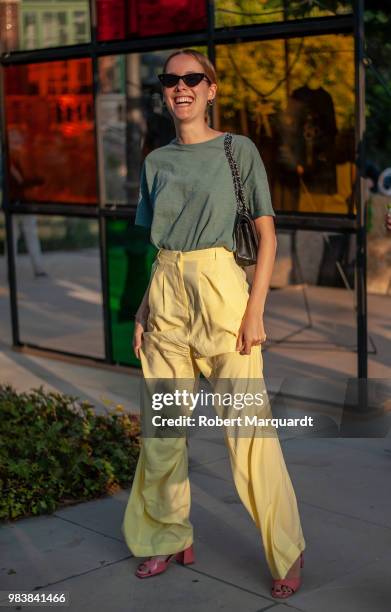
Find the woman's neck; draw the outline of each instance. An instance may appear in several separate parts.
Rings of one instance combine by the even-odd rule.
[[[201,128],[199,127],[183,125],[184,126],[176,126],[176,139],[178,143],[183,144],[194,144],[206,141],[215,137],[222,133],[217,130],[215,130],[206,125]]]

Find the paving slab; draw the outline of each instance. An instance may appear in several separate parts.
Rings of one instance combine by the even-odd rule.
[[[125,410],[129,412],[139,412],[140,385],[140,373],[134,372],[126,374],[85,365],[78,365],[62,361],[25,353],[19,353],[7,347],[4,351],[0,340],[0,360],[1,384],[10,384],[19,392],[29,391],[41,385],[48,391],[54,391],[79,397],[92,403],[98,413],[104,413],[106,409],[115,407],[118,403],[122,404]]]
[[[333,439],[307,440],[293,438],[281,442],[281,448],[299,500],[346,517],[354,518],[391,528],[391,494],[389,488],[383,484],[388,481],[391,461],[391,440],[350,440],[346,441]],[[232,479],[229,461],[224,459],[209,461],[195,459],[190,465],[194,479],[199,475],[213,478],[217,481],[231,483]],[[190,445],[190,459],[194,451],[192,439]]]
[[[285,603],[277,604],[273,607],[269,609],[273,612],[302,612],[301,608],[296,607],[294,603],[296,598],[297,594],[287,600],[291,603]],[[318,612],[315,610],[311,611],[314,612]]]
[[[66,609],[72,612],[84,612],[92,610],[96,612],[106,612],[110,609],[114,612],[149,612],[154,609],[163,612],[171,612],[175,610],[184,610],[188,612],[213,612],[217,611],[234,612],[241,610],[248,612],[258,612],[268,607],[271,603],[257,594],[231,584],[227,581],[215,580],[193,566],[183,567],[173,562],[165,574],[142,581],[133,575],[139,561],[133,558],[104,567],[88,573],[76,576],[69,580],[55,582],[51,588],[57,592],[68,591],[70,596],[70,605]],[[22,606],[17,609],[31,609],[26,606]]]
[[[56,511],[54,516],[61,518],[62,520],[77,524],[90,530],[117,540],[123,543],[123,537],[121,529],[122,521],[126,505],[129,495],[129,490],[122,490],[114,495],[109,496],[63,508]]]
[[[326,510],[334,511],[346,520],[357,518],[366,523],[376,523],[391,530],[391,494],[389,486],[384,485],[390,481],[391,455],[391,438],[370,440],[350,439],[291,439],[283,443],[283,450],[288,469],[293,479],[301,501]]]
[[[296,475],[292,465],[290,453],[285,454],[296,492],[307,548],[305,553],[306,563],[306,589],[319,588],[325,581],[332,581],[367,563],[387,557],[391,548],[391,530],[383,514],[372,517],[366,509],[360,514],[360,509],[364,502],[361,486],[361,495],[349,506],[350,491],[347,479],[346,489],[334,492],[332,478],[323,480],[325,500],[319,500],[316,486],[309,490],[309,481],[303,487]],[[260,552],[261,544],[257,531],[250,520],[237,495],[231,478],[229,461],[218,461],[193,469],[190,476],[194,508],[193,513],[197,536],[208,542],[205,559],[210,573],[219,568],[218,556],[232,555],[232,551],[236,550],[251,560],[252,566],[258,569],[251,578],[263,584],[263,594],[267,593],[269,576]],[[378,489],[384,480],[384,476],[380,471],[377,483]],[[343,497],[345,511],[341,511],[337,501]],[[331,497],[335,498],[335,504],[324,503]],[[235,563],[230,568],[224,567],[224,571],[234,571]],[[318,460],[319,464],[317,470],[322,469],[322,462]],[[383,498],[385,487],[378,497]],[[353,479],[352,490],[357,487]],[[312,475],[313,484],[318,479]],[[248,578],[241,574],[241,581]],[[377,504],[376,497],[373,502]]]
[[[294,595],[294,605],[304,612],[352,612],[362,611],[385,612],[390,612],[390,590],[389,586],[390,576],[389,567],[390,569],[391,555],[369,564],[365,564],[311,591],[303,588]],[[278,608],[273,608],[273,612],[278,612]]]
[[[21,520],[11,524],[3,524],[0,533],[0,548],[7,553],[1,555],[0,570],[0,581],[2,590],[30,590],[37,586],[43,586],[80,573],[96,569],[108,563],[128,557],[130,553],[123,542],[54,516],[40,516]]]

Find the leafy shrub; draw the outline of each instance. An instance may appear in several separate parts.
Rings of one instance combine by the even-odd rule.
[[[52,392],[45,392],[42,386],[27,393],[18,393],[9,385],[0,385],[0,520],[11,520],[26,516],[53,512],[62,505],[90,499],[114,492],[120,488],[129,486],[133,477],[138,456],[140,443],[139,417],[125,413],[120,405],[114,410],[106,410],[106,415],[96,415],[89,401],[79,401],[78,397]]]

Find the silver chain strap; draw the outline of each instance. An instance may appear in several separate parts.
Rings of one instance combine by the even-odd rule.
[[[248,208],[246,202],[243,188],[239,170],[236,161],[233,156],[232,149],[232,133],[227,133],[224,139],[224,145],[225,153],[229,162],[232,174],[237,204],[237,212],[240,213],[245,212]]]

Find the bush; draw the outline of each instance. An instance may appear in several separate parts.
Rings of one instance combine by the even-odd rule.
[[[129,486],[133,477],[138,456],[140,443],[140,426],[138,417],[124,413],[123,408],[119,406],[114,410],[106,410],[106,415],[96,415],[91,404],[76,397],[52,392],[45,392],[42,386],[27,393],[18,393],[9,385],[0,385],[0,520],[11,520],[26,516],[53,512],[62,505],[90,499],[114,492],[120,488]]]

